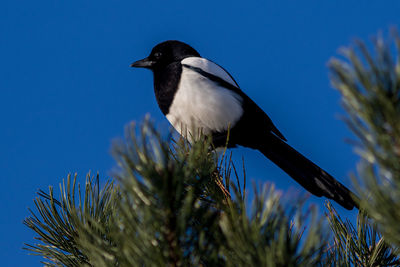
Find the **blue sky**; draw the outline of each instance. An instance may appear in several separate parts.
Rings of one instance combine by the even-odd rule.
[[[129,63],[146,56],[156,43],[169,39],[177,39],[189,43],[203,55],[225,67],[235,78],[244,91],[267,112],[292,145],[344,183],[350,185],[348,174],[355,169],[357,157],[344,139],[354,137],[342,121],[337,118],[345,113],[340,106],[340,94],[330,86],[326,64],[340,46],[347,45],[356,37],[366,40],[378,32],[399,24],[400,2],[396,0],[376,1],[207,1],[98,1],[3,0],[0,6],[0,112],[0,182],[1,228],[0,239],[2,266],[39,266],[40,257],[29,256],[21,249],[24,242],[32,243],[34,234],[21,223],[28,214],[27,208],[32,207],[36,191],[52,185],[57,188],[60,181],[69,173],[77,172],[82,181],[87,171],[98,172],[104,180],[114,165],[109,152],[112,139],[123,134],[124,125],[133,120],[140,121],[149,112],[159,126],[169,126],[155,102],[150,71],[129,69]],[[257,152],[247,149],[235,149],[234,154],[237,161],[244,155],[248,178],[258,181],[274,181],[279,189],[303,192],[295,182]],[[346,212],[337,207],[341,214],[353,218],[356,212]],[[310,200],[322,206],[324,202],[314,197]]]

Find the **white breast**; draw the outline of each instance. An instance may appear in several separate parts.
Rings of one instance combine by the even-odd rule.
[[[235,82],[226,71],[214,63],[204,58],[192,57],[184,59],[182,62],[183,66],[181,79],[176,93],[167,115],[167,118],[177,131],[190,139],[195,138],[200,131],[205,134],[213,132],[221,132],[233,126],[240,118],[243,112],[241,103],[242,99],[238,94],[230,90],[220,86],[194,70],[184,66],[187,65],[199,68],[204,71],[219,77],[228,82],[236,86]]]

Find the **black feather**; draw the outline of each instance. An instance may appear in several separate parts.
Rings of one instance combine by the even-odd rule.
[[[355,196],[352,192],[326,172],[282,140],[273,135],[269,135],[266,142],[259,142],[256,148],[306,189],[313,194],[320,197],[324,196],[337,202],[345,208],[350,210],[358,206],[354,200]]]

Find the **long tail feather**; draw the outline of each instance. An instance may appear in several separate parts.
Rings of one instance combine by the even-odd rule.
[[[358,198],[348,189],[325,171],[312,162],[286,143],[277,136],[271,135],[267,144],[261,146],[257,146],[257,149],[294,179],[302,186],[310,192],[319,197],[324,196],[335,201],[345,208],[350,210],[359,206],[354,199]]]

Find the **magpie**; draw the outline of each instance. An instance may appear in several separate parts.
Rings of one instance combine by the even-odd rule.
[[[202,57],[194,48],[180,41],[170,40],[158,44],[152,50],[149,56],[131,64],[131,67],[150,69],[153,73],[155,97],[162,112],[175,129],[183,136],[195,136],[195,130],[211,136],[214,147],[231,147],[242,146],[258,150],[311,193],[319,197],[324,196],[335,201],[348,210],[358,207],[355,196],[352,192],[326,172],[286,143],[286,139],[263,110],[241,90],[238,84],[230,74],[222,67],[212,61]]]

